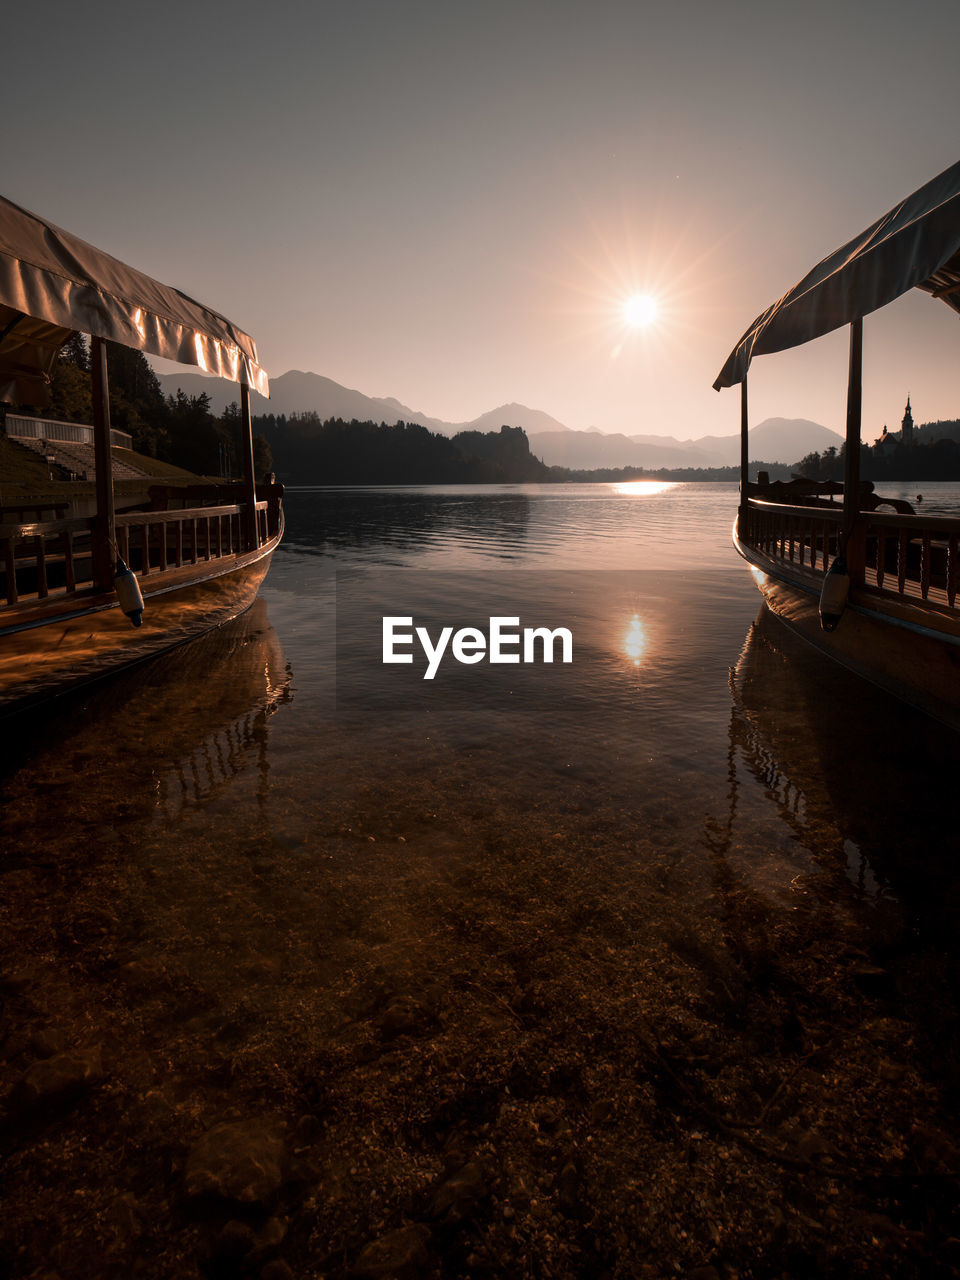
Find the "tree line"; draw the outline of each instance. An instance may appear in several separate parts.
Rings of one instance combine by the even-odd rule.
[[[254,427],[267,441],[280,478],[290,483],[344,485],[384,484],[621,482],[642,479],[666,480],[739,481],[739,467],[652,469],[633,467],[579,470],[547,465],[532,455],[524,428],[503,425],[498,432],[463,431],[452,437],[434,434],[420,424],[333,419],[322,420],[316,412],[254,416]],[[792,468],[787,465],[751,462],[750,473],[754,480],[758,469],[767,470],[772,479],[789,480]]]
[[[591,470],[551,467],[548,479],[563,482],[595,483],[600,482],[618,483],[640,480],[653,480],[679,482],[738,482],[740,478],[740,466],[736,465],[704,468],[683,467],[651,469],[633,466],[618,468],[600,468]],[[753,482],[757,481],[758,472],[765,471],[771,480],[788,481],[797,468],[787,464],[765,462],[761,460],[749,462],[749,479]]]
[[[157,375],[142,352],[108,341],[106,345],[111,427],[130,433],[134,451],[181,467],[200,475],[240,477],[242,471],[240,407],[234,401],[218,417],[211,412],[209,395],[186,396],[180,389],[175,396],[164,396]],[[90,424],[93,420],[89,345],[84,335],[76,334],[63,346],[52,373],[50,402],[43,414],[52,419]],[[266,440],[254,438],[255,472],[258,476],[271,469],[272,462]]]
[[[521,427],[502,426],[499,432],[463,431],[451,438],[433,433],[418,423],[324,419],[312,412],[258,415],[253,418],[255,471],[258,476],[275,468],[281,480],[297,484],[383,484],[588,482],[651,479],[679,481],[738,481],[739,467],[650,469],[633,467],[580,470],[548,466],[531,454],[526,434]],[[236,401],[214,416],[208,394],[164,396],[157,376],[143,353],[115,343],[106,343],[112,426],[130,434],[136,451],[202,475],[241,476],[241,414]],[[960,480],[960,423],[924,424],[912,445],[861,445],[860,478],[876,482]],[[92,423],[89,349],[85,338],[77,333],[65,344],[53,371],[48,417],[69,421]],[[792,466],[751,461],[750,477],[765,469],[772,479],[787,479],[794,473],[816,480],[843,480],[846,444],[810,453]],[[935,428],[939,439],[929,439]]]
[[[254,428],[268,443],[280,479],[296,484],[343,485],[467,483],[516,483],[546,481],[551,470],[530,453],[528,438],[522,428],[503,425],[499,432],[464,431],[451,438],[433,433],[420,424],[399,421],[393,424],[335,418],[321,420],[316,412],[255,416]]]
[[[887,483],[922,481],[932,482],[960,480],[960,442],[950,438],[942,438],[937,440],[906,445],[898,441],[892,449],[860,444],[860,475],[862,480]],[[805,456],[796,466],[796,473],[809,479],[843,481],[846,447],[845,441],[839,448],[830,447],[822,453],[814,452]]]

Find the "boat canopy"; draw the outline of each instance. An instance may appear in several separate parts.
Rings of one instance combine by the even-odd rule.
[[[960,312],[960,161],[918,189],[863,232],[819,263],[792,289],[760,315],[746,331],[729,356],[714,384],[716,390],[743,382],[753,357],[799,346],[881,308],[916,286]]]
[[[47,400],[47,383],[59,350],[74,332],[81,332],[201,369],[269,395],[268,377],[259,362],[255,341],[220,314],[205,307],[171,286],[164,285],[0,196],[0,400],[43,406]]]

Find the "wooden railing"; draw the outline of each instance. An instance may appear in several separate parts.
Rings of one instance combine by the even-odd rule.
[[[957,607],[960,537],[960,519],[897,514],[874,511],[861,513],[846,550],[852,578],[873,593],[914,603],[928,602],[953,610]],[[843,537],[843,508],[790,506],[750,498],[740,509],[739,532],[741,541],[772,560],[806,569],[821,577],[839,553]]]
[[[883,594],[913,600],[928,601],[954,610],[956,604],[958,580],[958,539],[960,535],[960,521],[944,517],[907,516],[872,512],[863,517],[866,533],[865,584]]]
[[[751,500],[741,510],[739,532],[742,542],[771,557],[824,573],[838,553],[842,536],[842,508],[788,506]]]
[[[215,508],[197,508],[171,512],[135,512],[116,515],[116,530],[118,551],[130,568],[141,577],[190,564],[214,560],[241,551],[241,508],[238,504]]]
[[[73,519],[28,523],[5,523],[0,526],[0,548],[4,580],[4,596],[7,604],[16,604],[22,597],[43,599],[52,593],[63,594],[74,592],[79,585],[91,578],[90,562],[91,556],[90,521],[85,519]]]
[[[243,504],[212,506],[168,511],[130,511],[115,516],[117,551],[141,579],[191,565],[205,564],[247,551],[243,536]],[[93,586],[93,518],[30,522],[0,522],[0,569],[3,581],[0,590],[0,606],[43,600],[53,596],[69,596]],[[270,495],[270,499],[256,502],[256,524],[260,546],[279,530],[279,495]]]

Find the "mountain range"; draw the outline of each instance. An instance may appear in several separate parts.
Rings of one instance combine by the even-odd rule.
[[[452,436],[462,431],[497,431],[503,425],[524,427],[533,454],[547,464],[579,469],[634,467],[658,468],[735,466],[740,460],[740,436],[708,436],[686,440],[651,434],[606,434],[595,429],[576,432],[543,411],[514,403],[504,404],[469,422],[451,423],[413,410],[393,397],[377,398],[343,386],[322,375],[293,370],[271,379],[271,401],[253,397],[253,415],[316,412],[322,421],[335,416],[347,420],[418,423],[437,434]],[[842,445],[841,435],[807,419],[769,418],[750,430],[750,459],[791,464],[812,452]],[[209,395],[211,411],[219,415],[228,404],[238,399],[237,389],[227,382],[200,374],[177,373],[159,376],[164,395],[174,395],[179,388],[188,396]]]

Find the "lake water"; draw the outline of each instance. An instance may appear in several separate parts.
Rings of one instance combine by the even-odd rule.
[[[286,1259],[295,1275],[661,1276],[709,1266],[744,1274],[918,1274],[958,1230],[949,1191],[958,1173],[956,1107],[960,1042],[955,971],[957,737],[827,664],[762,613],[755,584],[730,544],[737,486],[642,484],[287,491],[287,532],[255,609],[237,623],[34,719],[8,746],[1,818],[8,1085],[51,1049],[97,1046],[103,1074],[75,1108],[16,1141],[5,1165],[12,1225],[1,1242],[11,1274],[89,1275],[92,1257],[149,1274],[257,1274],[250,1259]],[[431,679],[418,641],[397,645],[413,662],[383,664],[382,617],[411,619],[397,630],[489,629],[491,617],[571,633],[570,662],[460,662],[447,650]],[[202,1134],[254,1121],[278,1133],[288,1161],[271,1192],[224,1208],[183,1197]],[[271,1246],[223,1243],[230,1214],[276,1237]],[[960,486],[924,486],[924,511],[960,511]],[[379,1246],[397,1265],[379,1273],[366,1255]]]

